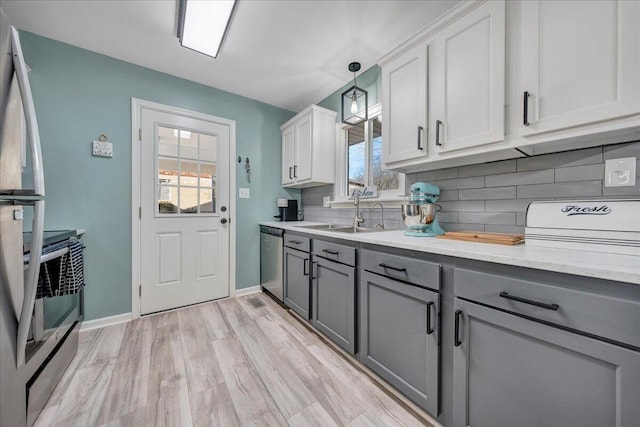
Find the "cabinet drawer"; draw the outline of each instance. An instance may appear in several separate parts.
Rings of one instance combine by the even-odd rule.
[[[640,348],[640,300],[633,300],[595,293],[584,290],[569,289],[558,285],[471,270],[456,268],[454,272],[454,291],[456,296],[569,328],[634,346]]]
[[[333,243],[315,239],[314,242],[314,248],[313,253],[316,255],[351,266],[355,266],[356,262],[356,248],[339,244]]]
[[[284,246],[296,249],[307,252],[310,252],[310,243],[311,239],[310,238],[298,235],[285,233],[284,240]]]
[[[440,272],[441,268],[440,264],[427,261],[382,253],[366,250],[362,250],[361,255],[361,265],[362,269],[385,276],[437,290],[440,290]]]

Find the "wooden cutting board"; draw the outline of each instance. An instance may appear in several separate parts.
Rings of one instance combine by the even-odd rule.
[[[484,243],[489,243],[507,245],[516,245],[524,243],[524,235],[520,234],[497,233],[462,231],[460,232],[446,232],[446,234],[437,236],[437,238],[466,241],[470,241]]]

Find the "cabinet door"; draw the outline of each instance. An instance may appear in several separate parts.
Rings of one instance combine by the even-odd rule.
[[[293,125],[282,131],[282,184],[284,185],[289,184],[294,182],[293,172],[295,149],[295,127]]]
[[[430,138],[436,142],[436,151],[444,152],[504,141],[505,69],[505,3],[501,1],[491,1],[481,5],[448,26],[439,34],[430,53],[430,69],[432,73],[430,80],[430,103],[431,109]]]
[[[339,346],[350,353],[355,355],[355,303],[356,281],[355,268],[314,256],[314,268],[312,281],[313,295],[313,305],[312,322],[316,328],[326,335]]]
[[[371,369],[432,415],[437,416],[438,406],[438,324],[439,300],[438,293],[366,272],[361,273],[360,286],[360,360]]]
[[[617,346],[456,298],[454,306],[458,314],[460,344],[454,348],[453,411],[454,427],[509,427],[570,426],[593,427],[612,426],[627,427],[636,426],[640,416],[638,401],[640,394],[640,353]]]
[[[310,254],[289,248],[285,248],[284,253],[284,304],[295,311],[301,316],[306,319],[310,319],[310,279],[309,274]]]
[[[383,67],[382,74],[383,124],[382,128],[383,138],[383,162],[386,164],[400,161],[416,159],[427,156],[427,113],[426,109],[427,101],[427,68],[428,48],[427,44],[421,44],[407,52]]]
[[[640,112],[640,25],[640,1],[528,1],[522,2],[521,17],[521,107],[519,115],[522,119],[521,134],[525,136],[624,116]],[[528,92],[528,118],[524,117],[524,91]],[[529,126],[524,125],[525,120],[529,122]]]
[[[309,114],[296,122],[295,127],[296,153],[294,167],[294,179],[298,182],[303,182],[311,179],[312,175],[312,163],[313,123],[311,114]]]

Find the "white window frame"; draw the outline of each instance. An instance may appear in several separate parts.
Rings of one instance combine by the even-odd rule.
[[[336,171],[333,200],[330,202],[333,207],[342,207],[341,205],[347,204],[352,205],[353,201],[348,198],[347,193],[348,160],[347,153],[347,144],[346,131],[351,125],[341,123],[336,125],[336,140],[337,144],[336,157]],[[364,204],[381,202],[386,205],[394,206],[403,203],[402,198],[405,194],[405,174],[399,172],[398,176],[399,188],[394,190],[389,190],[379,191],[377,198],[366,199],[360,200]],[[368,118],[370,120],[382,114],[382,104],[378,103],[368,109]],[[368,183],[370,172],[370,163],[371,148],[367,146],[365,164],[365,179]],[[369,144],[369,126],[365,126],[365,139]],[[385,142],[383,139],[383,146]]]

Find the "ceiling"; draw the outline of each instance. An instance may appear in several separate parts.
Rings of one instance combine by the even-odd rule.
[[[455,4],[459,0],[381,0],[377,1],[261,0],[239,0],[226,39],[216,60],[181,47],[176,38],[177,0],[0,0],[1,7],[18,28],[145,67],[234,93],[297,112],[312,103],[317,103],[348,82],[352,77],[346,66],[353,61],[361,62],[363,71],[374,65],[377,60],[430,23]]]

